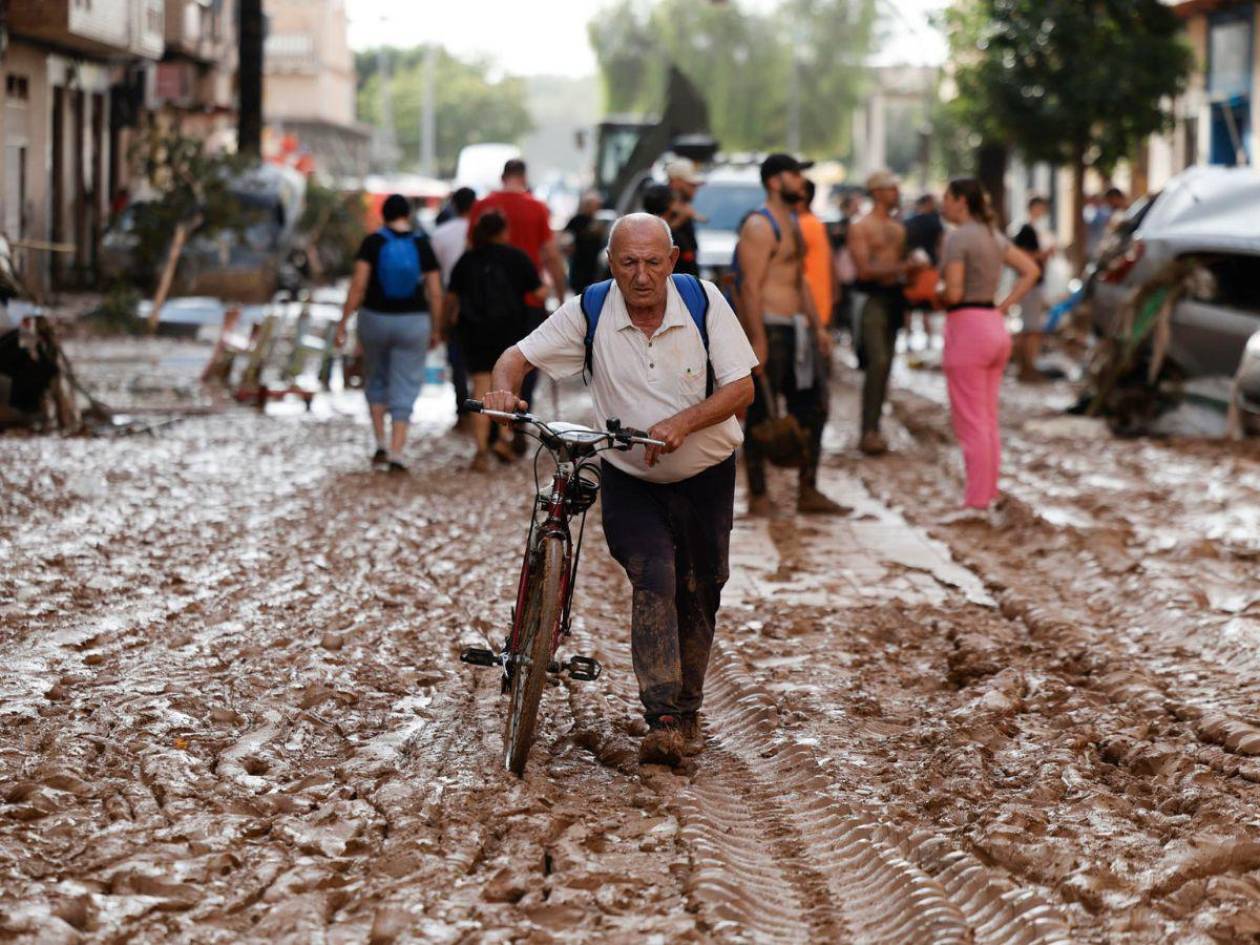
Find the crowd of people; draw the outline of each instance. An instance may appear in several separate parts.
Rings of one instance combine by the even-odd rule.
[[[881,425],[898,335],[908,313],[946,311],[943,358],[951,415],[967,474],[960,515],[987,521],[1000,497],[999,388],[1013,349],[1006,316],[1022,302],[1030,334],[1040,329],[1042,272],[1053,248],[1038,229],[1048,205],[1038,197],[1028,202],[1029,222],[1011,239],[1001,229],[977,180],[952,180],[940,198],[923,197],[903,221],[898,178],[881,170],[864,182],[870,209],[848,221],[841,254],[813,210],[815,186],[805,175],[811,163],[777,152],[759,165],[764,201],[739,224],[737,250],[722,286],[699,278],[693,197],[704,180],[689,160],[670,161],[665,183],[643,191],[643,211],[620,217],[603,233],[597,197],[585,197],[559,242],[547,207],[530,194],[523,162],[508,161],[500,188],[480,199],[465,188],[453,193],[448,214],[430,238],[413,226],[407,201],[393,196],[384,203],[384,226],[363,241],[338,333],[342,338],[354,313],[367,363],[366,393],[376,438],[373,464],[403,472],[402,452],[428,346],[446,339],[459,402],[470,393],[494,411],[530,410],[537,375],[584,377],[599,417],[617,417],[662,443],[638,452],[605,454],[601,479],[604,535],[633,586],[632,655],[649,731],[641,747],[641,760],[672,765],[703,747],[698,715],[722,587],[727,578],[738,453],[742,445],[750,516],[772,514],[766,464],[795,468],[798,482],[794,509],[801,514],[843,515],[851,511],[817,487],[822,438],[828,418],[835,322],[847,320],[862,373],[859,449],[870,456],[888,451]],[[476,448],[471,469],[484,474],[523,451],[510,429],[474,416],[471,423]],[[1021,364],[1032,363],[1037,347],[1021,340]],[[1000,290],[1007,269],[1017,274],[1009,291]],[[611,279],[601,280],[605,247]]]
[[[829,401],[828,388],[833,337],[847,330],[863,377],[857,447],[874,457],[889,449],[882,424],[897,341],[908,317],[919,312],[930,343],[933,314],[946,311],[942,368],[947,378],[952,418],[969,473],[964,507],[983,511],[997,500],[997,392],[1008,360],[1014,355],[1023,379],[1033,379],[1046,315],[1044,268],[1056,249],[1043,223],[1051,207],[1040,195],[1029,198],[1024,225],[1010,239],[1000,230],[976,181],[954,180],[943,196],[921,195],[903,217],[899,179],[885,170],[868,176],[863,193],[846,192],[839,236],[814,213],[816,186],[805,174],[812,164],[782,153],[768,156],[760,167],[765,200],[740,223],[736,256],[720,290],[737,314],[758,362],[743,448],[751,515],[770,514],[765,468],[767,461],[798,468],[797,512],[840,515],[847,509],[817,488],[817,471]],[[390,197],[383,207],[384,224],[360,248],[339,334],[344,338],[349,318],[358,312],[358,335],[368,366],[365,385],[376,441],[373,465],[401,473],[409,418],[422,381],[426,349],[445,340],[462,429],[477,443],[471,468],[479,473],[516,460],[524,451],[521,439],[461,410],[464,400],[488,394],[496,361],[547,321],[549,296],[556,309],[604,276],[608,228],[597,193],[586,194],[563,232],[553,232],[548,207],[530,193],[525,163],[513,159],[504,166],[501,187],[480,199],[468,187],[456,190],[431,237],[413,224],[410,206],[403,197]],[[641,195],[642,211],[663,221],[675,253],[672,274],[699,277],[695,195],[705,180],[692,161],[678,157],[664,164],[666,182],[647,187]],[[1018,304],[1023,327],[1012,345],[1005,316]],[[996,298],[1003,271],[1010,267],[1018,279],[1004,298]],[[522,401],[531,405],[538,371],[523,377]],[[1099,205],[1112,213],[1124,196],[1113,189]]]

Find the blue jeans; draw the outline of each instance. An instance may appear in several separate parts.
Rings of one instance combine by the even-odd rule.
[[[365,388],[366,399],[370,405],[387,405],[391,418],[396,422],[408,422],[422,386],[431,328],[431,319],[429,313],[385,314],[362,308],[358,312],[357,332],[365,354],[367,377]]]

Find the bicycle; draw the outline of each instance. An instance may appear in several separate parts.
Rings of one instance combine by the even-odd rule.
[[[594,461],[598,454],[611,449],[625,451],[637,446],[665,446],[663,442],[649,438],[643,431],[622,427],[618,419],[607,419],[605,431],[561,421],[544,421],[530,414],[486,410],[481,402],[468,400],[463,409],[512,423],[541,444],[535,454],[535,498],[509,634],[499,652],[477,647],[462,648],[459,660],[472,665],[502,668],[501,692],[511,696],[504,724],[505,767],[521,777],[536,733],[539,703],[547,675],[565,672],[575,681],[595,681],[603,670],[593,657],[574,655],[562,664],[555,659],[561,639],[571,635],[571,603],[579,564],[587,510],[595,504],[600,484],[600,469]],[[545,448],[557,464],[549,486],[539,485],[538,460]],[[581,515],[576,544],[571,535],[570,520]]]

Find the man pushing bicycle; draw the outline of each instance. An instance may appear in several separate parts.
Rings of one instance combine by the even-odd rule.
[[[602,521],[611,554],[625,569],[633,587],[632,658],[649,731],[640,747],[640,762],[675,766],[704,747],[698,717],[721,591],[727,579],[736,467],[734,453],[743,439],[735,414],[753,400],[751,372],[758,362],[738,320],[716,286],[691,277],[671,275],[678,256],[668,224],[651,215],[636,212],[617,220],[610,233],[608,253],[613,282],[596,284],[569,301],[496,363],[485,409],[513,413],[527,409],[517,394],[527,373],[536,367],[555,379],[587,373],[598,418],[614,417],[664,443],[640,453],[608,452],[602,459]]]

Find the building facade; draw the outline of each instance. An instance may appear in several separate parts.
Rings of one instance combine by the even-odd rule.
[[[345,0],[265,0],[268,28],[264,58],[264,111],[269,137],[267,148],[271,157],[282,157],[295,149],[319,171],[336,177],[361,176],[367,166],[370,133],[355,121],[356,83],[353,54],[349,46]]]
[[[126,129],[142,108],[147,75],[136,63],[155,62],[164,52],[165,0],[10,0],[7,11],[8,44],[3,57],[5,104],[0,117],[0,136],[4,144],[0,159],[0,224],[14,245],[17,270],[35,294],[45,294],[52,285],[87,281],[96,264],[96,251],[113,194],[126,178]]]
[[[154,68],[151,105],[164,123],[178,127],[183,134],[203,140],[211,151],[234,150],[236,133],[238,36],[236,0],[165,0],[165,49],[161,60]]]
[[[1173,106],[1177,124],[1171,133],[1151,139],[1143,189],[1159,189],[1172,176],[1190,166],[1205,163],[1225,166],[1252,165],[1257,157],[1257,130],[1260,126],[1260,71],[1256,66],[1257,25],[1260,21],[1260,3],[1255,0],[1175,0],[1171,5],[1184,20],[1186,35],[1198,61],[1187,91]]]

